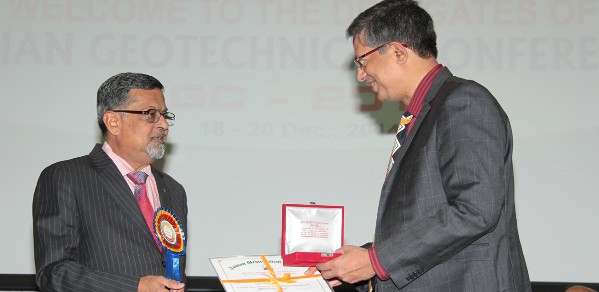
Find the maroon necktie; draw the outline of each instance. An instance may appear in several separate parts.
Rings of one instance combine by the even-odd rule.
[[[140,172],[132,172],[127,174],[127,177],[133,181],[135,185],[134,190],[134,196],[145,219],[147,225],[159,249],[161,250],[161,247],[154,233],[154,226],[153,222],[154,218],[154,210],[149,200],[147,195],[146,184],[145,184],[148,174],[144,172],[138,171]]]

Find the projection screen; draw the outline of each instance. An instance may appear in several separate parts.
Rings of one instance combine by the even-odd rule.
[[[102,139],[96,122],[95,95],[98,87],[106,78],[121,72],[143,72],[157,77],[166,87],[167,106],[177,115],[176,125],[170,129],[168,155],[156,164],[185,186],[189,199],[188,276],[215,276],[208,258],[235,255],[279,254],[282,203],[315,203],[345,206],[345,243],[359,245],[372,239],[379,194],[393,138],[391,131],[402,111],[398,103],[379,103],[368,89],[356,81],[351,41],[345,38],[344,31],[354,17],[377,1],[337,0],[79,0],[1,0],[0,5],[0,57],[3,110],[0,118],[7,142],[1,144],[3,217],[0,273],[34,273],[31,202],[36,181],[43,168],[54,162],[88,154]],[[597,267],[599,260],[598,180],[599,98],[597,93],[599,53],[599,0],[424,0],[420,3],[433,15],[438,37],[439,61],[458,76],[480,82],[494,94],[510,118],[513,127],[516,194],[519,229],[532,281],[599,282]]]

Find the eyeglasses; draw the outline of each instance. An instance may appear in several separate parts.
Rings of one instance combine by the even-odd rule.
[[[357,67],[358,68],[362,68],[364,63],[362,62],[364,62],[363,58],[377,51],[383,47],[389,44],[390,43],[385,43],[371,50],[366,53],[359,56],[354,59],[354,62]]]
[[[117,112],[121,112],[133,114],[141,114],[145,115],[145,118],[147,122],[152,123],[156,123],[160,120],[160,116],[164,117],[164,118],[167,122],[169,126],[173,126],[175,121],[175,114],[166,111],[162,112],[156,109],[149,109],[144,111],[124,110],[111,110],[109,111]]]

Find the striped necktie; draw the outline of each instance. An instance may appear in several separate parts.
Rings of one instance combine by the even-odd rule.
[[[154,233],[154,226],[153,222],[154,218],[154,209],[151,204],[147,195],[146,182],[148,175],[147,173],[139,171],[127,173],[127,177],[133,181],[135,185],[134,190],[134,195],[142,214],[145,219],[147,225],[160,251],[161,247]]]
[[[397,158],[395,155],[397,151],[401,146],[404,141],[407,134],[407,127],[414,116],[407,111],[402,115],[395,138],[394,145],[390,156],[387,170],[385,175],[388,175],[395,162]]]

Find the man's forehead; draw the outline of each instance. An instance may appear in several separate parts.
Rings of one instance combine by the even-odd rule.
[[[370,48],[370,47],[366,42],[366,37],[364,33],[365,32],[360,32],[353,37],[353,41],[354,47],[358,47]]]
[[[129,103],[151,104],[156,106],[162,106],[164,103],[164,96],[161,89],[152,89],[148,90],[142,89],[132,89],[129,93]],[[155,105],[154,104],[156,101],[156,97],[159,97],[159,105]]]
[[[354,50],[357,55],[361,55],[361,53],[368,51],[371,49],[368,45],[360,41],[360,39],[356,38],[354,38],[353,43]]]

